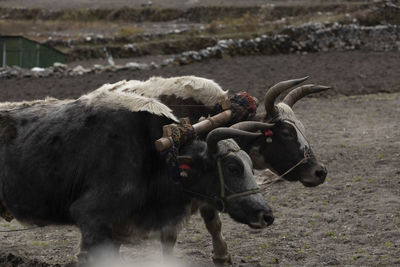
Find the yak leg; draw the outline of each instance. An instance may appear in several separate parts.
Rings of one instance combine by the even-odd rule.
[[[221,265],[232,264],[232,260],[230,255],[228,252],[227,244],[223,238],[221,231],[221,226],[222,226],[219,215],[217,210],[210,206],[206,205],[200,207],[200,212],[203,219],[205,223],[207,229],[212,236],[213,250],[214,253],[213,258],[213,262],[217,265]]]
[[[177,226],[175,225],[167,225],[169,226],[164,226],[161,231],[161,240],[163,256],[168,257],[172,256],[173,251],[177,238],[178,233]]]
[[[103,213],[99,211],[96,204],[92,205],[87,201],[77,201],[72,206],[70,210],[73,218],[80,230],[82,235],[81,242],[81,250],[77,257],[78,257],[78,266],[83,266],[89,263],[93,265],[100,262],[114,261],[119,259],[119,245],[112,241],[112,224],[109,220],[116,214],[105,212]]]
[[[80,266],[84,266],[89,262],[89,258],[87,249],[84,246],[82,240],[80,242],[80,248],[79,252],[76,256],[78,262],[77,266],[80,267]]]
[[[114,223],[112,227],[112,238],[114,242],[121,245],[124,244],[135,244],[139,241],[137,227],[134,221],[128,219],[128,220],[117,222],[119,223]]]
[[[87,225],[84,223],[78,223],[82,236],[81,240],[80,251],[77,256],[78,260],[78,266],[86,266],[86,264],[95,265],[102,262],[113,262],[119,260],[119,251],[120,245],[113,242],[111,238],[111,228],[103,226],[98,226],[91,224]]]

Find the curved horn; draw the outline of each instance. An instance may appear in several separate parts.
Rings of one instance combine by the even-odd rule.
[[[250,132],[254,132],[259,131],[257,130],[265,131],[273,127],[274,125],[275,124],[259,122],[255,121],[243,121],[245,122],[240,122],[235,124],[230,127],[232,128]]]
[[[282,102],[286,104],[291,107],[299,100],[304,97],[310,94],[315,93],[316,93],[330,89],[330,87],[318,85],[308,84],[310,85],[306,85],[298,87],[294,89],[286,95]]]
[[[275,100],[283,91],[284,91],[308,79],[308,76],[303,78],[284,81],[278,83],[269,89],[266,93],[264,97],[264,102],[265,110],[268,116],[273,117],[276,115],[275,104],[274,106]]]
[[[218,152],[218,147],[217,145],[219,141],[230,138],[243,137],[249,137],[254,138],[258,137],[263,134],[259,133],[252,133],[237,129],[234,129],[225,127],[221,127],[213,130],[208,134],[206,139],[207,145],[207,149],[210,153],[214,153],[213,154]]]

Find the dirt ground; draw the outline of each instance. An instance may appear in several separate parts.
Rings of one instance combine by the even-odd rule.
[[[290,54],[286,55],[235,57],[222,60],[211,60],[179,67],[169,67],[147,71],[131,71],[107,72],[99,74],[92,74],[76,77],[63,77],[6,79],[0,80],[0,101],[14,101],[38,99],[48,96],[60,98],[76,98],[82,94],[93,90],[106,83],[113,83],[124,79],[128,80],[132,79],[145,80],[153,76],[168,77],[186,75],[195,75],[212,79],[219,83],[224,89],[228,89],[233,92],[246,91],[257,97],[262,97],[267,89],[277,82],[287,79],[310,76],[309,82],[328,85],[334,88],[329,93],[324,93],[321,97],[337,95],[351,95],[386,92],[400,92],[400,52],[378,52],[350,51],[344,52],[316,53],[305,55]],[[155,60],[154,57],[149,57],[150,61]]]
[[[150,0],[115,0],[111,1],[107,0],[98,0],[94,1],[90,0],[75,0],[65,1],[43,0],[0,0],[0,7],[25,8],[38,8],[54,10],[73,8],[108,8],[131,7],[140,7],[151,2],[153,7],[176,8],[188,8],[198,6],[259,6],[271,4],[277,4],[281,5],[290,4],[309,4],[310,2],[317,3],[359,2],[359,0],[311,0],[274,0],[270,1],[262,0]]]
[[[220,60],[215,60],[178,67],[171,67],[149,71],[108,73],[78,77],[44,78],[25,78],[17,80],[0,80],[0,101],[26,100],[50,96],[62,98],[76,97],[97,87],[106,82],[113,82],[123,79],[146,79],[154,75],[161,76],[196,75],[214,79],[225,89],[229,89],[233,92],[244,90],[260,98],[268,87],[281,80],[311,75],[310,82],[333,86],[331,92],[312,98],[304,99],[295,106],[295,112],[305,125],[309,139],[318,157],[328,168],[328,177],[325,183],[315,188],[305,188],[299,183],[281,182],[262,186],[265,198],[273,208],[276,219],[272,226],[263,230],[254,230],[234,222],[228,216],[223,215],[223,232],[228,244],[235,266],[266,266],[272,264],[292,266],[350,265],[389,266],[400,265],[400,72],[400,52],[381,53],[354,51],[296,55],[239,57]],[[74,254],[78,252],[79,234],[75,227],[49,226],[21,232],[0,233],[0,266],[47,266],[43,263],[64,265],[72,261]],[[179,236],[175,254],[182,266],[211,266],[212,247],[210,238],[199,216],[195,214],[185,226]],[[135,266],[156,266],[151,264],[161,259],[160,243],[156,241],[147,241],[139,245],[122,247],[123,259]],[[24,227],[15,222],[9,224],[0,219],[0,231]],[[257,179],[260,183],[269,177],[266,172],[257,172]]]

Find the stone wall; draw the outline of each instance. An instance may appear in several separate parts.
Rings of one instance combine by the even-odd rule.
[[[174,65],[182,65],[213,58],[219,58],[230,57],[240,55],[255,55],[260,54],[267,55],[293,53],[301,53],[354,50],[383,51],[400,51],[400,26],[394,25],[369,26],[369,27],[352,24],[343,25],[338,23],[330,24],[313,23],[304,25],[297,27],[288,27],[278,34],[274,35],[263,35],[253,39],[247,40],[240,39],[238,40],[221,40],[216,45],[197,51],[188,51],[174,56],[165,60],[159,65],[152,62],[148,64],[140,64],[135,62],[131,62],[124,65],[108,66],[96,65],[89,69],[78,66],[70,69],[67,65],[57,63],[52,67],[46,69],[36,68],[29,70],[22,69],[17,67],[0,68],[0,78],[25,77],[71,76],[83,75],[87,73],[96,73],[108,71],[116,71],[129,69],[133,71],[142,69],[159,68]]]

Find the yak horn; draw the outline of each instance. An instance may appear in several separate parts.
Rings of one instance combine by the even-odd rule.
[[[220,127],[213,130],[208,134],[206,139],[207,145],[207,149],[209,152],[213,154],[218,152],[218,142],[225,139],[232,138],[248,137],[253,138],[259,137],[262,134],[258,133],[251,133],[246,131],[224,127]]]
[[[245,122],[240,122],[235,124],[231,126],[231,128],[237,129],[249,132],[255,132],[259,130],[264,131],[265,131],[273,127],[274,125],[275,124],[259,122],[255,121],[243,121]]]
[[[330,89],[330,87],[318,85],[308,84],[310,85],[306,85],[298,87],[294,89],[286,95],[282,102],[286,104],[291,107],[299,100],[304,97],[310,94],[315,93],[316,93]]]
[[[276,114],[275,104],[274,104],[277,97],[284,91],[296,85],[301,83],[307,79],[308,79],[308,76],[303,78],[284,81],[278,83],[269,89],[266,93],[264,97],[264,104],[266,113],[269,117],[273,117],[278,114]]]

